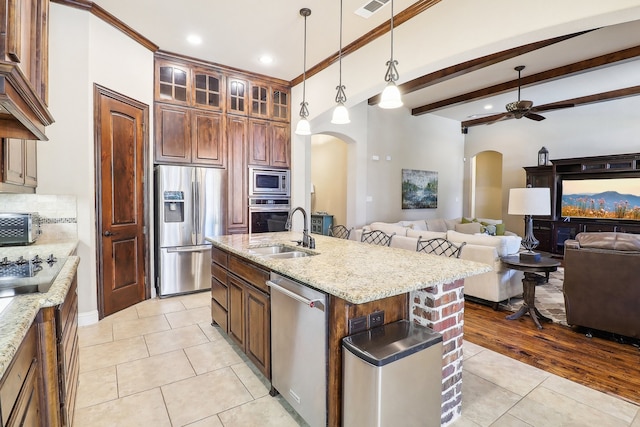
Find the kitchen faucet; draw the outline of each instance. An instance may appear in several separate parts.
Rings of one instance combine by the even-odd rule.
[[[302,246],[310,248],[315,250],[315,239],[309,235],[308,228],[308,223],[307,214],[305,210],[301,207],[297,207],[290,211],[285,224],[285,228],[288,230],[291,230],[292,222],[291,220],[293,215],[296,211],[301,211],[303,215],[303,235]]]

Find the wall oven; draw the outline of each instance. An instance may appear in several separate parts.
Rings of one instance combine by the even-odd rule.
[[[249,197],[249,233],[260,233],[285,231],[285,225],[290,209],[290,201],[289,197]]]
[[[249,168],[249,196],[269,196],[290,197],[290,171],[285,169],[275,169]]]

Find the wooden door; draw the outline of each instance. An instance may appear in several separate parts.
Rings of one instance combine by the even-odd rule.
[[[98,209],[97,216],[98,220],[99,278],[98,276],[100,318],[111,314],[144,300],[149,293],[146,283],[146,255],[147,251],[145,235],[145,178],[148,110],[147,106],[96,85],[94,90],[96,139],[96,155],[101,156],[97,159],[96,172]]]

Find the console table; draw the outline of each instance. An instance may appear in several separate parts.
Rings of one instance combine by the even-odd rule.
[[[559,260],[545,256],[542,256],[539,261],[521,261],[518,254],[501,258],[502,263],[508,268],[519,270],[524,272],[523,285],[523,291],[524,301],[522,307],[515,313],[505,317],[509,320],[516,320],[528,312],[538,329],[542,329],[539,319],[549,322],[553,321],[542,315],[535,306],[535,288],[539,278],[538,273],[545,273],[545,275],[556,270],[561,264]]]
[[[323,214],[311,214],[311,233],[313,233],[325,235],[329,235],[329,230],[333,224],[333,215]]]

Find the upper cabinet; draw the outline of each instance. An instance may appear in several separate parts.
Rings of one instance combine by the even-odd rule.
[[[0,192],[9,192],[34,193],[37,186],[37,141],[33,140],[25,140],[10,138],[4,138],[0,146],[2,149],[0,157],[2,162],[0,172]]]
[[[164,53],[157,53],[155,59],[155,162],[163,163],[199,164],[209,166],[225,167],[229,164],[259,165],[282,168],[288,168],[290,163],[290,90],[288,83],[280,80],[238,71]],[[242,149],[243,159],[233,158],[241,153],[238,147],[232,149],[229,134],[227,117],[248,117],[252,126],[247,139],[245,135]]]
[[[48,28],[49,0],[7,0],[2,2],[0,17],[0,120],[2,124],[0,137],[30,140],[46,140],[45,127],[53,123],[53,118],[47,108],[48,66]]]
[[[186,66],[182,66],[168,62],[162,61],[156,62],[156,72],[155,77],[156,83],[155,100],[163,102],[169,102],[182,105],[189,105],[190,99],[191,84],[190,71]]]
[[[234,77],[227,77],[227,86],[226,109],[227,113],[234,114],[246,115],[248,111],[247,104],[247,81],[245,80]]]

